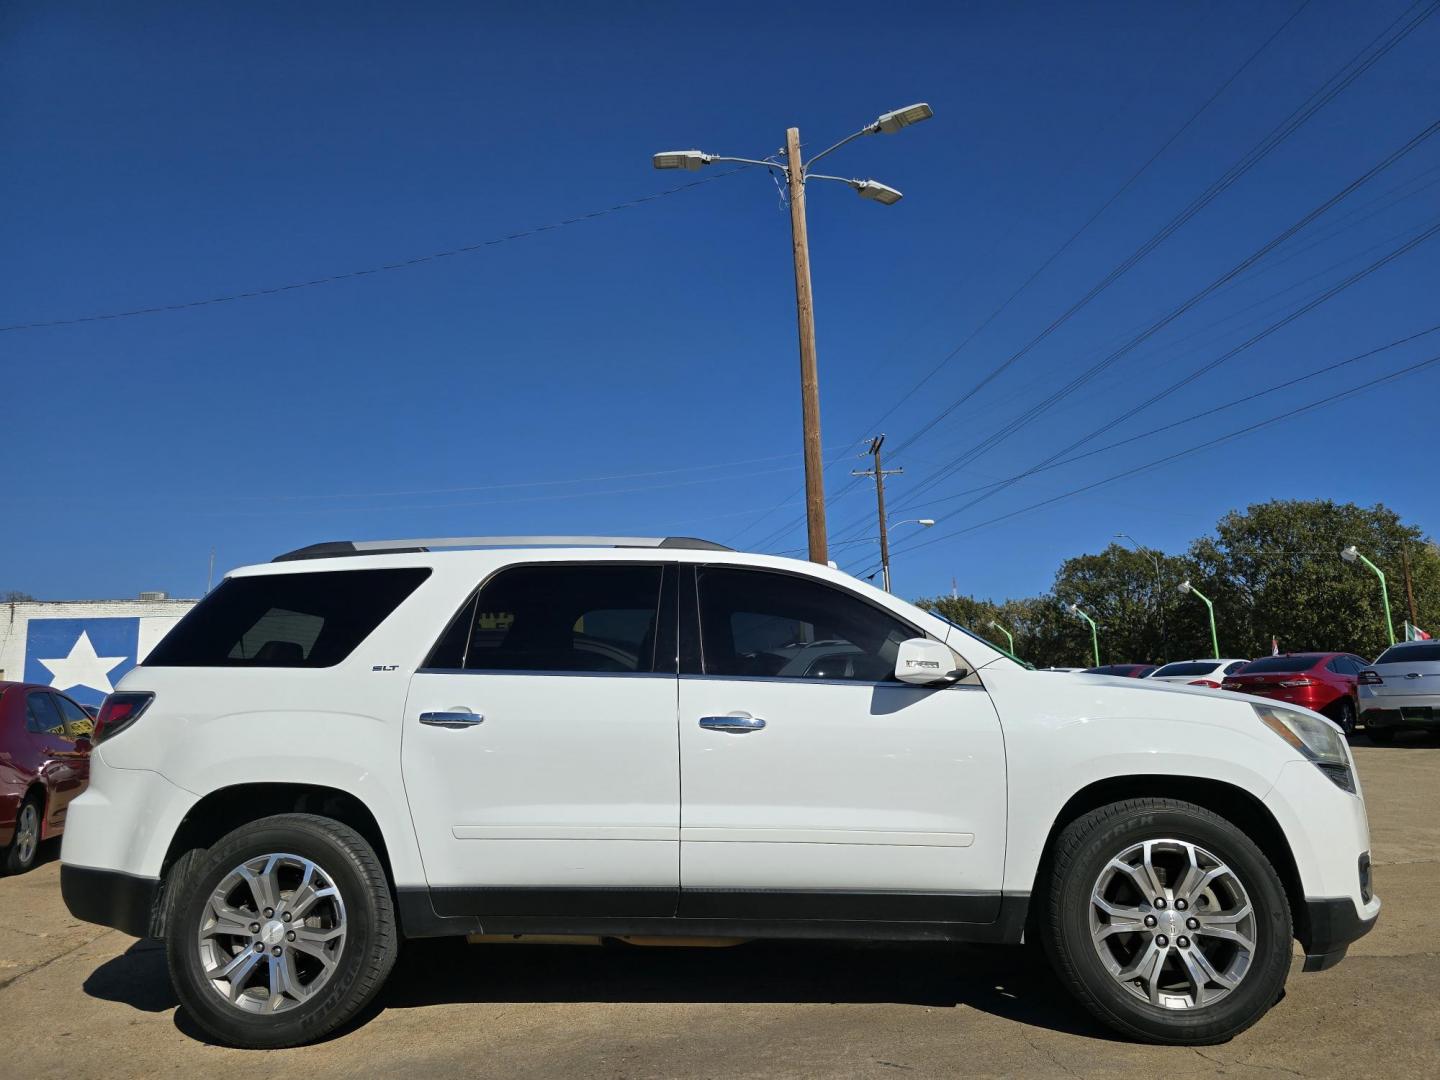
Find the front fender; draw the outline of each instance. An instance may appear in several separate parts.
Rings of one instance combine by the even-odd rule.
[[[1076,794],[1095,783],[1133,776],[1174,776],[1222,783],[1240,789],[1263,804],[1286,765],[1299,757],[1255,719],[1247,701],[1220,694],[1178,693],[1112,680],[1017,670],[987,672],[985,677],[1004,730],[1008,775],[1008,836],[1003,886],[1005,893],[1029,893],[1053,826],[1064,807]]]

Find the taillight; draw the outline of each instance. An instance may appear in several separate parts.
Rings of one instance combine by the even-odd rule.
[[[1227,680],[1221,684],[1221,688],[1231,691],[1238,691],[1243,688],[1240,682],[1233,680]]]
[[[1221,684],[1212,680],[1206,679],[1191,680],[1187,685],[1198,686],[1202,686],[1210,688],[1221,688]]]
[[[1383,684],[1383,680],[1379,673],[1373,670],[1362,670],[1357,677],[1357,684],[1362,685],[1379,685]]]
[[[1279,685],[1286,688],[1301,687],[1315,685],[1317,681],[1308,677],[1300,677],[1294,679],[1284,680],[1280,681]]]
[[[124,692],[111,694],[105,698],[94,724],[92,744],[97,744],[129,727],[144,713],[154,699],[154,694],[147,692]]]

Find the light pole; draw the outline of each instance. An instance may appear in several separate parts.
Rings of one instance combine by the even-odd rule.
[[[915,524],[927,529],[934,526],[936,520],[927,518],[907,519],[884,526],[879,538],[882,551],[882,574],[883,588],[887,593],[891,591],[891,576],[888,543],[889,530],[907,524]]]
[[[935,519],[925,518],[918,519],[907,519],[889,524],[879,536],[862,538],[840,542],[840,546],[857,543],[879,541],[881,545],[882,556],[883,586],[886,593],[891,591],[890,569],[888,555],[888,530],[907,524],[916,524],[924,528],[930,528],[936,523]],[[874,573],[867,576],[866,580],[873,580]]]
[[[1395,638],[1388,597],[1388,589],[1385,575],[1382,570],[1357,549],[1353,544],[1341,550],[1341,557],[1347,562],[1361,561],[1373,571],[1379,579],[1382,593],[1382,600],[1390,645],[1395,645]]]
[[[1009,643],[1009,650],[1012,656],[1015,655],[1014,642],[1013,635],[1010,630],[992,618],[987,624],[1005,634]]]
[[[1218,646],[1218,637],[1214,612],[1213,602],[1192,585],[1188,578],[1178,586],[1180,593],[1192,593],[1206,604],[1209,614],[1210,627],[1212,632],[1212,645],[1215,659],[1220,659],[1220,652]]]
[[[801,373],[803,437],[809,559],[822,565],[828,562],[821,448],[816,345],[805,207],[805,184],[810,179],[837,181],[849,185],[862,197],[890,206],[902,199],[900,191],[872,179],[862,180],[811,173],[814,163],[860,136],[880,133],[891,134],[934,115],[927,103],[918,103],[883,114],[872,123],[812,157],[809,161],[802,161],[799,129],[787,129],[784,165],[773,158],[760,160],[713,155],[697,150],[663,152],[653,156],[654,168],[696,170],[714,162],[733,162],[761,166],[781,172],[788,182]]]
[[[1098,647],[1098,631],[1096,623],[1091,616],[1078,607],[1077,603],[1072,603],[1066,606],[1068,611],[1085,620],[1090,626],[1092,633],[1092,642],[1095,667],[1101,666],[1100,655]]]
[[[1168,636],[1164,614],[1163,587],[1159,558],[1156,552],[1146,549],[1132,536],[1127,533],[1116,533],[1114,538],[1129,540],[1137,552],[1150,558],[1155,569],[1155,584],[1153,595],[1160,626],[1162,641],[1162,655],[1168,660]]]

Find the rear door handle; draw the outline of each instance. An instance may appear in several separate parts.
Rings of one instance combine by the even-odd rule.
[[[483,722],[485,716],[466,710],[422,712],[419,716],[419,722],[425,725],[453,729],[461,729],[476,726]]]
[[[735,734],[741,734],[762,730],[766,725],[766,721],[761,718],[743,714],[701,717],[698,722],[701,728]]]

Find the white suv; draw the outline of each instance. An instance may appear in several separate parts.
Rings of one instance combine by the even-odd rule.
[[[1297,936],[1310,971],[1330,966],[1375,922],[1365,809],[1346,741],[1328,719],[1269,700],[1128,679],[1032,672],[962,629],[830,568],[682,539],[523,538],[325,543],[230,573],[121,683],[98,717],[90,790],[70,807],[61,872],[65,902],[76,917],[165,940],[178,998],[205,1031],[236,1046],[279,1047],[317,1039],[344,1023],[380,991],[403,938],[476,934],[1031,942],[1047,954],[1060,978],[1101,1019],[1131,1038],[1180,1044],[1223,1041],[1254,1023],[1280,996]]]

